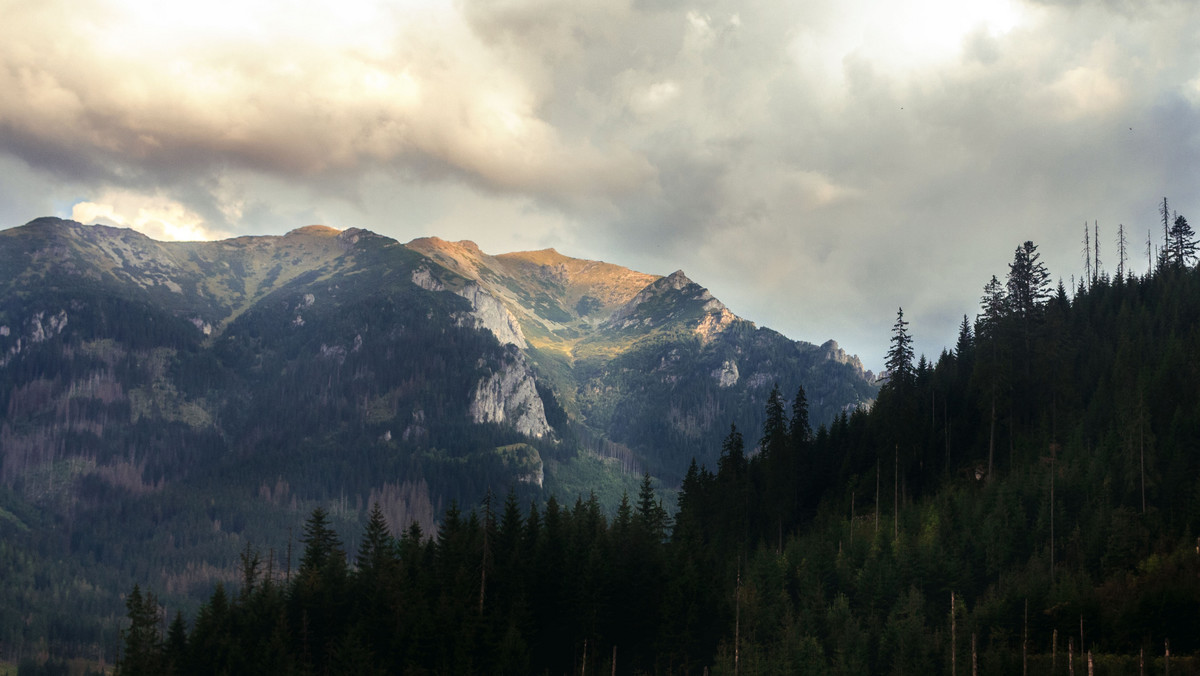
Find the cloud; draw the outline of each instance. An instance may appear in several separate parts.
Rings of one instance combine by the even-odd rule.
[[[102,224],[120,227],[129,227],[159,241],[192,241],[222,239],[232,237],[230,233],[211,229],[206,226],[203,218],[180,203],[161,197],[128,192],[111,191],[102,195],[95,201],[86,201],[73,204],[71,212],[71,219],[87,224]]]
[[[741,314],[801,339],[835,339],[878,369],[897,307],[903,304],[920,349],[932,355],[954,339],[962,313],[974,314],[982,286],[993,273],[1002,277],[1016,244],[1033,238],[1055,277],[1079,272],[1079,222],[1099,220],[1106,247],[1122,222],[1135,235],[1154,220],[1154,205],[1165,193],[1185,213],[1200,206],[1193,178],[1200,154],[1200,53],[1189,47],[1200,29],[1200,17],[1182,0],[1151,3],[995,0],[967,3],[939,0],[778,2],[603,0],[496,0],[306,3],[304,11],[265,0],[218,0],[202,5],[126,0],[48,1],[11,7],[0,33],[0,166],[8,183],[43,187],[58,210],[86,201],[100,218],[238,233],[280,232],[306,223],[367,227],[402,240],[425,234],[475,239],[492,251],[548,246],[661,274],[681,267]]]
[[[8,14],[0,45],[0,122],[5,148],[36,166],[77,176],[148,181],[148,174],[188,175],[230,165],[310,181],[376,166],[401,166],[415,178],[453,177],[496,191],[529,193],[564,202],[601,200],[640,188],[653,170],[628,149],[565,138],[538,114],[536,97],[522,81],[492,63],[488,53],[451,9],[435,6],[392,12],[371,4],[374,23],[332,35],[314,24],[265,21],[252,32],[245,24],[227,33],[197,21],[209,11],[173,15],[150,11],[155,5],[95,2],[89,12],[67,13],[62,4],[24,3]],[[341,15],[329,5],[316,5],[321,22]],[[250,17],[267,5],[251,2]]]

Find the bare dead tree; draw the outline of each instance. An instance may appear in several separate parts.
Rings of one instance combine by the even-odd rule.
[[[1118,233],[1118,258],[1117,279],[1125,280],[1126,261],[1128,260],[1127,249],[1127,241],[1123,224],[1119,224]]]
[[[950,614],[951,636],[951,676],[956,676],[956,619],[955,592],[951,591],[951,609]]]
[[[1093,278],[1091,253],[1090,232],[1085,220],[1084,229],[1084,235],[1083,248],[1085,256],[1085,279],[1087,284],[1090,284]]]

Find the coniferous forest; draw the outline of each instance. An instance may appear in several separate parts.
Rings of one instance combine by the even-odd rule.
[[[194,617],[163,617],[153,590],[135,587],[128,596],[119,673],[511,673],[757,673],[836,674],[1197,673],[1200,630],[1200,280],[1192,232],[1181,216],[1172,225],[1153,271],[1139,278],[1126,273],[1124,255],[1113,276],[1092,267],[1073,290],[1053,283],[1032,241],[1017,246],[1010,267],[983,285],[977,317],[964,316],[957,343],[933,359],[914,355],[909,324],[898,311],[887,361],[888,379],[871,410],[856,409],[812,430],[804,391],[771,393],[762,430],[729,429],[716,467],[690,465],[674,505],[663,505],[647,480],[610,515],[592,498],[522,504],[516,493],[446,510],[436,531],[390,533],[378,508],[365,525],[358,551],[347,551],[320,507],[303,524],[303,553],[295,570],[250,547],[241,555],[241,585],[218,588]]]

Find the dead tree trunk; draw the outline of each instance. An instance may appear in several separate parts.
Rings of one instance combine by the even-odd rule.
[[[951,606],[950,625],[951,637],[951,676],[956,676],[956,619],[955,594],[952,590],[951,595]]]

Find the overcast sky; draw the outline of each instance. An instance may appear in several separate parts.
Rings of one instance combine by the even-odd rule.
[[[0,0],[0,227],[16,226],[44,214],[133,227],[161,240],[281,233],[306,224],[365,228],[405,241],[424,235],[474,240],[488,253],[545,248],[664,275],[680,268],[742,316],[801,340],[834,339],[876,371],[881,367],[897,308],[903,306],[919,351],[933,357],[953,342],[963,314],[975,315],[983,286],[993,274],[1003,279],[1016,246],[1032,238],[1055,279],[1081,275],[1083,224],[1098,221],[1104,269],[1116,270],[1118,224],[1126,225],[1131,269],[1145,271],[1147,230],[1158,232],[1156,207],[1165,195],[1179,212],[1200,222],[1200,14],[1191,0],[476,0],[408,2],[228,0]]]

